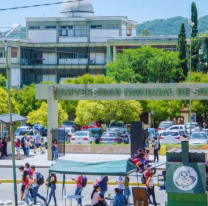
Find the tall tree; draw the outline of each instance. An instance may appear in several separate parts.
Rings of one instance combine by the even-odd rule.
[[[186,77],[188,72],[187,63],[186,54],[187,56],[187,48],[186,35],[185,24],[183,23],[182,22],[178,37],[178,51],[179,55],[178,55],[182,62],[181,61],[181,66],[183,70],[184,77]]]
[[[147,29],[144,29],[142,32],[141,36],[148,36],[150,33],[151,32]]]
[[[195,2],[192,2],[191,9],[191,19],[193,23],[194,21],[194,24],[191,36],[194,37],[196,37],[198,32],[198,15],[197,8]]]

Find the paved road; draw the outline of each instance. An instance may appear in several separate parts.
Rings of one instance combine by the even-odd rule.
[[[4,200],[2,201],[9,200],[13,200],[13,184],[1,184],[0,187],[0,200]],[[165,206],[165,201],[167,200],[167,196],[164,190],[159,190],[156,186],[156,199],[158,203],[160,203],[161,206]],[[83,205],[88,204],[90,204],[90,197],[92,190],[93,190],[91,185],[89,185],[85,188],[84,189],[82,195],[84,196],[83,203]],[[63,205],[64,202],[60,199],[62,199],[62,185],[58,184],[60,185],[57,185],[56,195],[58,203],[56,204],[60,205]],[[74,191],[76,186],[74,185],[66,185],[66,194],[69,195],[75,194],[74,193]],[[46,186],[41,186],[39,190],[39,192],[41,195],[46,196]],[[114,194],[114,190],[115,186],[109,186],[108,189],[107,195],[110,194],[111,194],[112,197]],[[20,195],[19,196],[20,186],[18,186],[18,198]],[[50,205],[54,205],[53,200],[52,200],[50,204]],[[74,200],[73,206],[77,205],[76,204],[76,202]],[[132,202],[133,202],[132,197],[131,195],[130,200]]]

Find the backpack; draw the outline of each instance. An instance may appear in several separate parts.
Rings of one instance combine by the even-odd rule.
[[[38,172],[37,175],[37,184],[40,186],[44,184],[44,176]]]
[[[141,183],[144,184],[145,184],[145,179],[144,172],[141,177]]]
[[[86,187],[87,183],[87,177],[86,176],[82,176],[82,187]]]

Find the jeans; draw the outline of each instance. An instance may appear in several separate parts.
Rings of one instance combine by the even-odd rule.
[[[157,161],[159,161],[158,150],[159,149],[154,149],[154,160],[155,162],[157,158]]]
[[[26,154],[26,150],[25,146],[22,146],[22,147],[24,154],[25,156]]]
[[[119,191],[123,196],[125,204],[125,205],[129,203],[128,202],[126,198],[123,193],[124,193],[124,189],[119,189]]]
[[[83,187],[79,188],[76,188],[74,196],[75,195],[81,195],[83,188]],[[80,199],[82,198],[78,199],[78,204],[82,205],[82,199]]]
[[[55,147],[55,151],[53,151],[53,159],[57,160],[58,158],[58,147]]]
[[[154,206],[157,206],[156,199],[155,198],[154,185],[151,190],[148,186],[146,189],[147,189],[147,197],[150,202],[150,196],[154,197],[153,198],[153,202]]]
[[[103,198],[105,198],[105,195],[106,191],[102,191],[101,189],[100,194],[101,196],[102,194]]]
[[[45,203],[46,199],[44,197],[39,194],[38,193],[39,186],[35,186],[37,187],[33,187],[33,196],[34,200],[34,204],[35,206],[37,202],[35,201],[37,201],[37,197],[38,197],[44,201]]]
[[[125,197],[127,202],[129,202],[129,198],[131,194],[129,187],[127,188],[125,188],[124,191],[124,197]]]
[[[51,190],[49,196],[48,203],[47,203],[49,206],[51,199],[52,195],[54,199],[54,202],[55,206],[57,206],[56,197],[55,195],[56,185],[54,184],[51,185]]]
[[[30,148],[27,147],[25,148],[26,156],[30,156],[29,155]]]
[[[24,193],[25,197],[25,201],[28,206],[29,204],[29,200],[28,200],[29,198],[32,202],[33,200],[33,199],[30,195],[30,193],[28,189],[25,189]]]

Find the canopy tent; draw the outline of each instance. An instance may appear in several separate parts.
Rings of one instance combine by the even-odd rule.
[[[55,164],[51,165],[50,170],[49,168],[49,173],[69,174],[86,175],[98,175],[117,176],[125,176],[130,174],[136,171],[137,167],[128,161],[126,160],[115,161],[101,162],[97,162],[93,163],[89,162],[78,162],[65,160],[61,160],[59,159]]]

